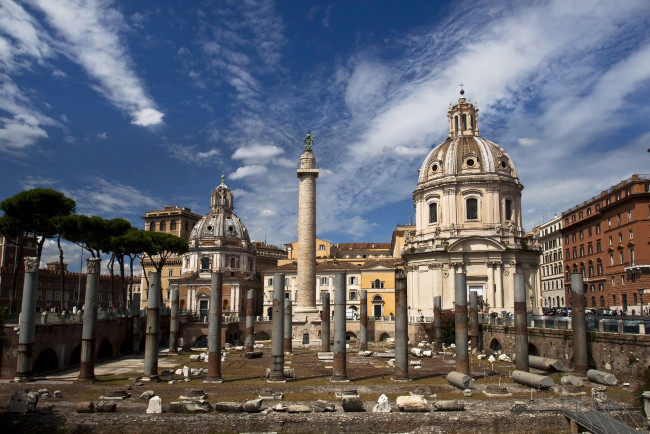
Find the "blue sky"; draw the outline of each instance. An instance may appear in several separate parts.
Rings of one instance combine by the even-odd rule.
[[[235,212],[247,226],[253,239],[279,245],[297,239],[297,191],[296,166],[307,130],[315,136],[314,152],[321,170],[317,188],[318,236],[337,243],[359,241],[389,242],[393,228],[413,217],[412,194],[423,157],[447,136],[447,108],[458,99],[459,83],[465,83],[466,96],[479,105],[480,135],[501,145],[512,157],[523,185],[523,223],[527,230],[635,173],[650,173],[650,107],[650,1],[594,1],[329,1],[141,1],[133,2],[50,0],[0,0],[0,200],[32,187],[54,188],[77,200],[77,212],[109,218],[124,217],[140,228],[144,212],[168,205],[185,206],[202,215],[208,211],[210,194],[225,172],[227,184],[235,193]],[[65,252],[72,269],[79,263],[78,247]],[[43,261],[55,260],[56,252],[49,245]]]

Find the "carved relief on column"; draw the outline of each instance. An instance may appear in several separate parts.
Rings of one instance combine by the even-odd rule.
[[[429,264],[428,267],[431,270],[441,269],[443,268],[443,264],[435,263],[433,264]]]
[[[101,260],[100,258],[88,258],[87,261],[87,273],[89,274],[94,273],[99,274],[100,270]]]
[[[25,257],[24,260],[25,268],[25,272],[37,272],[38,270],[38,262],[36,257]]]

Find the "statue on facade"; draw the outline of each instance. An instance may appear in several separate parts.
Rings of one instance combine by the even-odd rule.
[[[309,130],[304,140],[305,147],[304,150],[307,151],[311,151],[312,146],[314,139]]]

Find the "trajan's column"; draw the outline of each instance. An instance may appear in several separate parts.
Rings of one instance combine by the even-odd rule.
[[[294,309],[293,317],[298,320],[306,319],[310,321],[318,318],[318,310],[316,305],[316,179],[319,173],[315,158],[312,152],[313,137],[309,131],[304,140],[304,151],[300,159],[296,175],[299,180],[298,235],[297,282],[297,304]]]

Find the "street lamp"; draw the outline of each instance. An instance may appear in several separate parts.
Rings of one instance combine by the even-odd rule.
[[[644,316],[644,306],[643,299],[644,287],[642,286],[641,285],[638,289],[638,290],[640,297],[640,315],[643,316]]]

